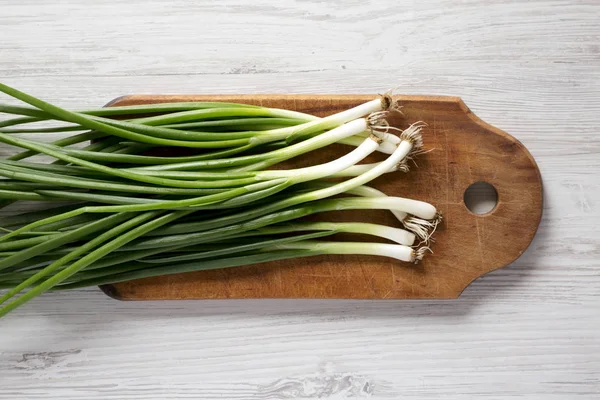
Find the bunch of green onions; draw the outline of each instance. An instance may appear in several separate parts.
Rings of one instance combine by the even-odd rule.
[[[0,105],[0,112],[15,115],[0,122],[0,142],[20,148],[21,152],[0,161],[0,199],[2,208],[20,200],[42,203],[42,209],[0,219],[0,289],[0,317],[48,290],[62,290],[184,272],[240,266],[284,259],[329,254],[359,254],[388,257],[407,262],[419,261],[428,249],[426,245],[440,217],[435,207],[425,202],[390,196],[365,185],[382,175],[407,168],[407,160],[422,150],[421,126],[418,122],[402,131],[387,124],[386,117],[398,107],[389,94],[324,119],[295,111],[224,102],[186,102],[113,107],[72,112],[48,103],[0,83],[0,91],[27,104],[27,106]],[[350,209],[390,209],[403,228],[355,222],[315,222],[303,218],[313,214]],[[349,151],[338,159],[304,168],[278,169],[281,163],[336,143],[347,145]],[[385,239],[390,243],[334,241],[330,236],[341,232],[366,234]],[[38,135],[58,133],[67,136],[49,143],[20,136],[31,133]],[[385,160],[375,163],[359,163],[374,151],[386,154]],[[52,162],[34,162],[31,157],[42,155],[52,158]],[[55,126],[38,126],[51,120]]]

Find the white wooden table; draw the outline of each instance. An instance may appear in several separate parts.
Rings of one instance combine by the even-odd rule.
[[[600,398],[600,9],[598,1],[316,1],[227,1],[204,2],[176,0],[83,1],[0,0],[0,80],[23,90],[71,108],[98,106],[122,94],[141,93],[374,93],[398,85],[397,93],[460,95],[477,115],[522,140],[538,161],[545,183],[544,215],[538,235],[527,252],[514,264],[474,282],[457,301],[272,301],[118,302],[93,289],[44,296],[0,321],[0,398],[127,399],[174,398],[213,399],[331,399],[370,397],[374,399],[596,399]]]

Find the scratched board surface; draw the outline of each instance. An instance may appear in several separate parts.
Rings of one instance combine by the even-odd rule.
[[[390,124],[403,129],[420,120],[427,123],[422,135],[427,153],[418,156],[408,173],[398,172],[384,175],[370,184],[389,195],[413,198],[434,204],[444,215],[443,223],[436,230],[433,251],[418,266],[382,257],[351,255],[330,255],[273,262],[241,267],[163,276],[103,286],[105,293],[119,299],[282,298],[351,298],[374,299],[413,298],[455,298],[475,278],[512,262],[527,248],[537,229],[542,214],[542,187],[540,175],[534,160],[521,143],[509,135],[481,121],[458,98],[425,96],[397,96],[402,111],[390,119]],[[344,110],[377,97],[374,95],[227,95],[200,96],[128,96],[117,99],[110,105],[127,105],[153,102],[214,100],[249,103],[301,111],[323,116]],[[482,181],[492,184],[498,192],[498,204],[489,214],[481,215],[472,214],[464,204],[464,192],[471,184]],[[368,222],[399,226],[392,214],[384,210],[339,211],[311,216],[316,220]],[[287,167],[299,167],[324,163],[345,154],[347,147],[337,146],[310,153],[288,162]],[[371,237],[339,235],[338,240],[375,240]],[[368,157],[365,162],[382,160],[383,154]]]

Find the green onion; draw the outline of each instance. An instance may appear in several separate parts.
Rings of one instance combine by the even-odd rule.
[[[422,201],[390,196],[364,185],[383,175],[393,180],[397,170],[407,171],[407,160],[422,152],[421,125],[415,124],[402,131],[387,124],[386,118],[397,106],[388,94],[350,109],[321,118],[295,111],[232,103],[211,102],[167,103],[105,108],[71,112],[2,84],[0,90],[30,106],[0,105],[0,112],[20,116],[0,122],[0,142],[24,150],[0,162],[0,201],[4,206],[24,200],[37,202],[47,209],[0,218],[0,287],[9,290],[0,296],[0,317],[44,292],[183,272],[233,267],[307,256],[356,254],[385,257],[404,262],[418,262],[428,249],[427,244],[440,218],[435,207]],[[404,228],[361,222],[305,221],[311,215],[351,209],[392,211]],[[310,160],[311,153],[336,143],[353,147],[337,159],[300,168],[282,169],[278,164],[302,156]],[[343,242],[323,239],[340,233],[374,237],[377,242]],[[48,144],[19,136],[25,134],[63,133],[69,136]],[[382,162],[360,163],[375,151],[387,155]],[[51,164],[26,160],[39,153],[54,158]],[[31,123],[56,120],[60,127],[37,127]],[[68,201],[68,206],[52,206],[59,201]],[[415,246],[416,236],[423,241]]]

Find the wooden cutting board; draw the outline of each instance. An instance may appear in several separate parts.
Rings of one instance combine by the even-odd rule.
[[[363,256],[324,256],[267,263],[250,266],[149,278],[101,287],[107,295],[121,300],[192,299],[260,298],[337,298],[370,299],[456,298],[475,279],[491,271],[508,265],[523,253],[534,237],[542,215],[542,182],[539,170],[532,156],[517,139],[477,118],[459,98],[431,96],[398,96],[404,114],[390,123],[403,129],[418,120],[428,123],[423,133],[425,148],[433,150],[419,157],[409,173],[397,172],[385,175],[370,184],[390,195],[414,198],[432,203],[444,214],[444,220],[435,233],[433,252],[418,265],[398,262],[387,258]],[[376,95],[171,95],[167,96],[136,95],[117,98],[111,106],[164,102],[197,101],[221,101],[247,103],[296,110],[324,117],[373,99]],[[465,190],[472,184],[482,181],[492,184],[498,193],[498,204],[486,215],[476,215],[468,210],[464,201]],[[342,211],[328,214],[327,219],[372,222],[400,226],[389,211]],[[295,167],[328,161],[348,151],[348,147],[341,146],[306,155],[293,163]],[[369,161],[381,159],[382,155],[374,155]],[[353,240],[363,239],[354,235]],[[364,239],[374,241],[370,236]]]

